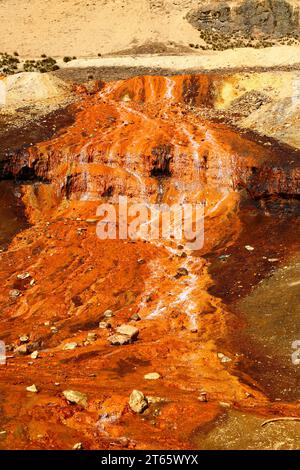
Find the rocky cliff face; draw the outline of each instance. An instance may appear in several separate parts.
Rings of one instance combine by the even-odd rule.
[[[104,84],[98,84],[99,89],[91,96],[84,96],[77,111],[75,123],[55,138],[16,154],[4,164],[4,172],[22,179],[29,173],[42,180],[52,182],[61,197],[90,200],[105,197],[113,198],[122,194],[135,198],[148,197],[155,203],[158,194],[166,201],[191,200],[206,201],[208,210],[227,194],[244,187],[254,197],[275,194],[297,194],[300,188],[296,185],[299,170],[292,154],[283,149],[271,150],[266,146],[244,137],[222,124],[215,124],[197,116],[195,110],[204,105],[208,109],[214,105],[215,97],[213,93],[214,76],[198,75],[194,76],[160,77],[141,77]]]
[[[218,31],[222,33],[238,33],[245,37],[266,35],[270,38],[275,37],[280,37],[292,34],[299,35],[300,31],[299,26],[299,7],[294,6],[289,2],[285,0],[245,0],[241,2],[209,2],[197,9],[192,10],[187,16],[191,24],[199,30]]]

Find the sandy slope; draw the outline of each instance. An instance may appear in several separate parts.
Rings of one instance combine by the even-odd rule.
[[[183,18],[187,11],[199,3],[195,0],[190,1],[168,0],[20,0],[1,0],[0,5],[0,19],[1,25],[0,38],[1,50],[9,52],[17,51],[23,55],[39,55],[44,53],[58,56],[67,54],[81,56],[95,55],[116,51],[149,41],[167,43],[171,41],[186,45],[190,42],[199,41],[199,33]]]

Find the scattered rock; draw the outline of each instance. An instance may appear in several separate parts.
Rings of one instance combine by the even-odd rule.
[[[133,341],[138,338],[139,333],[139,329],[134,326],[128,324],[124,324],[122,325],[116,329],[117,333],[123,335],[127,336]]]
[[[254,249],[255,248],[249,245],[246,245],[245,248],[249,251],[253,251]]]
[[[147,380],[156,380],[162,377],[161,376],[160,374],[156,372],[151,372],[153,373],[148,373],[144,375],[144,379]]]
[[[73,450],[82,450],[83,448],[83,444],[80,442],[76,443],[73,447]]]
[[[64,390],[63,393],[64,397],[71,403],[77,404],[83,406],[84,408],[87,407],[87,395],[78,391],[68,390]]]
[[[201,392],[200,393],[198,399],[201,402],[208,402],[207,393],[208,392],[203,391]]]
[[[154,404],[164,403],[168,400],[166,399],[161,397],[151,396],[147,396],[146,398],[148,402],[149,405]]]
[[[103,314],[103,315],[105,318],[109,318],[114,316],[114,314],[112,310],[106,310]]]
[[[0,433],[0,437],[6,437],[7,435],[7,431],[3,430],[1,430]]]
[[[87,339],[85,339],[89,342],[93,342],[97,340],[97,336],[96,333],[92,332],[89,332],[87,335]]]
[[[39,355],[39,352],[36,350],[31,353],[31,358],[33,359],[37,359]]]
[[[17,278],[22,280],[26,279],[30,277],[30,273],[29,272],[25,272],[25,273],[18,274],[17,277]]]
[[[20,346],[15,348],[14,351],[15,354],[20,355],[24,355],[28,354],[28,346],[25,344],[24,344]]]
[[[72,350],[77,349],[75,348],[79,345],[75,342],[69,342],[71,343],[66,343],[63,348],[63,350]]]
[[[131,340],[129,336],[119,334],[115,334],[108,337],[108,341],[113,345],[125,345],[131,343]]]
[[[34,383],[33,385],[26,387],[26,390],[29,392],[34,393],[38,393],[39,390],[38,389],[36,385]]]
[[[277,262],[280,260],[277,258],[268,258],[268,262],[274,263],[272,262]]]
[[[232,360],[231,358],[227,356],[220,352],[218,352],[217,355],[220,360],[221,363],[225,363],[233,361]]]
[[[20,296],[21,295],[21,291],[17,289],[12,289],[11,291],[10,289],[9,296],[14,299]]]
[[[141,413],[146,409],[148,408],[148,401],[142,392],[141,392],[137,390],[133,390],[130,396],[129,401],[129,405],[132,411],[136,413]]]
[[[137,263],[140,264],[144,264],[145,262],[146,261],[142,258],[141,258],[137,260]]]
[[[29,339],[28,335],[21,335],[19,338],[21,343],[26,343],[30,340]]]

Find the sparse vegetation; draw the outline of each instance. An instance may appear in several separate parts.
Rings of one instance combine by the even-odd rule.
[[[11,55],[7,53],[0,53],[0,73],[6,75],[13,74],[17,72],[20,61],[16,55]]]
[[[59,67],[57,64],[56,60],[51,57],[46,57],[41,60],[26,60],[23,65],[23,70],[27,72],[30,72],[37,71],[42,73],[54,71],[59,69]]]
[[[207,50],[217,50],[222,51],[222,50],[246,47],[256,48],[257,49],[270,47],[276,45],[299,45],[300,41],[300,37],[294,34],[289,34],[284,37],[276,39],[270,39],[265,36],[258,38],[250,36],[248,37],[244,36],[239,33],[233,34],[227,34],[215,31],[201,30],[200,33],[200,37],[205,43],[205,45],[195,44],[190,43],[189,45],[191,48]]]

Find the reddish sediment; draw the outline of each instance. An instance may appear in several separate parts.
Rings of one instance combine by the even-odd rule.
[[[83,87],[76,88],[80,97],[73,124],[60,130],[53,138],[16,153],[4,163],[3,172],[21,179],[29,174],[38,182],[22,186],[23,200],[31,226],[15,236],[6,251],[1,253],[0,338],[10,345],[6,366],[0,366],[1,396],[0,427],[7,431],[7,437],[0,441],[0,448],[43,449],[50,448],[67,449],[81,441],[86,449],[108,448],[191,448],[193,431],[217,418],[227,406],[256,411],[266,416],[300,414],[299,404],[271,403],[255,381],[245,373],[239,373],[240,358],[235,350],[219,349],[243,322],[209,289],[212,284],[208,262],[200,255],[233,244],[243,230],[239,207],[242,198],[295,197],[299,191],[299,166],[294,156],[258,143],[219,123],[208,122],[194,114],[194,106],[211,106],[211,84],[207,77],[178,77],[139,77],[125,81],[98,84],[91,93]],[[100,240],[96,235],[96,210],[101,201],[115,201],[121,194],[133,201],[175,203],[205,201],[205,242],[203,250],[183,258],[177,244],[152,243],[141,240]],[[125,346],[111,346],[107,338],[123,323],[133,324],[139,328],[138,341]],[[132,389],[140,390],[146,395],[163,399],[138,416],[129,409],[128,400]],[[88,396],[87,409],[67,403],[62,393],[66,389],[78,390]],[[14,352],[23,334],[29,335],[28,355],[18,357]],[[107,309],[114,311],[110,329],[100,329],[98,325]],[[144,380],[144,374],[157,371],[162,378],[152,381]],[[89,332],[96,332],[97,339],[87,345],[86,338]],[[27,392],[26,387],[35,383],[39,389],[39,394]],[[63,350],[64,345],[70,342],[77,342],[75,350]],[[187,275],[176,279],[177,269],[187,268]],[[30,352],[40,350],[38,359],[31,359]],[[220,362],[219,351],[232,361]],[[29,273],[27,279],[17,279],[19,273]],[[11,297],[12,289],[18,289],[20,296]],[[140,321],[131,320],[133,314],[140,315]],[[197,399],[203,391],[207,401]]]

